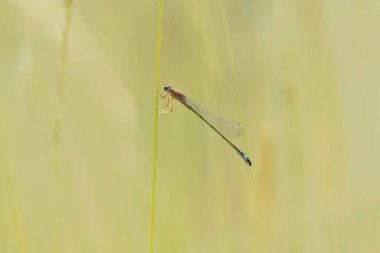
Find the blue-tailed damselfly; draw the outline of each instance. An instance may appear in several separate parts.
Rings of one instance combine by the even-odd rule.
[[[164,94],[161,94],[162,99],[167,97],[168,101],[169,111],[172,112],[172,98],[178,101],[197,115],[208,125],[217,133],[230,145],[249,166],[251,166],[251,162],[247,155],[234,145],[230,140],[225,137],[225,135],[233,137],[237,137],[244,134],[244,129],[241,124],[237,121],[227,116],[212,110],[204,106],[199,103],[194,101],[183,94],[174,90],[171,86],[164,86]]]

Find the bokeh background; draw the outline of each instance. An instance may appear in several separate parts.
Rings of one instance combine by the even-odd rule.
[[[156,214],[154,252],[219,252],[380,252],[380,4],[379,0],[365,1],[270,1],[218,0],[164,1],[160,83],[170,83],[173,87],[208,106],[240,120],[245,125],[245,136],[231,140],[251,156],[254,166],[248,167],[222,139],[179,103],[174,103],[174,113],[160,114],[158,125]],[[153,150],[153,134],[158,1],[72,1],[72,6],[56,0],[0,0],[0,253],[23,252],[149,252]]]

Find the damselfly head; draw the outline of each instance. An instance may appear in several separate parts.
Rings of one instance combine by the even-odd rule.
[[[174,90],[170,87],[172,86],[167,85],[165,86],[164,87],[164,92],[171,92]]]

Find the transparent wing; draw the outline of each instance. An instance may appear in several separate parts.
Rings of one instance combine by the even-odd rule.
[[[199,103],[194,101],[186,96],[185,101],[192,109],[198,113],[207,121],[219,131],[223,134],[232,137],[238,137],[244,134],[244,128],[239,122],[234,119],[230,117],[215,111],[204,106]]]

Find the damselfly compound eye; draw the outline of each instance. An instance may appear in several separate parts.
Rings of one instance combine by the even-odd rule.
[[[172,89],[171,86],[165,86],[164,89],[165,92],[169,92],[173,90]]]

